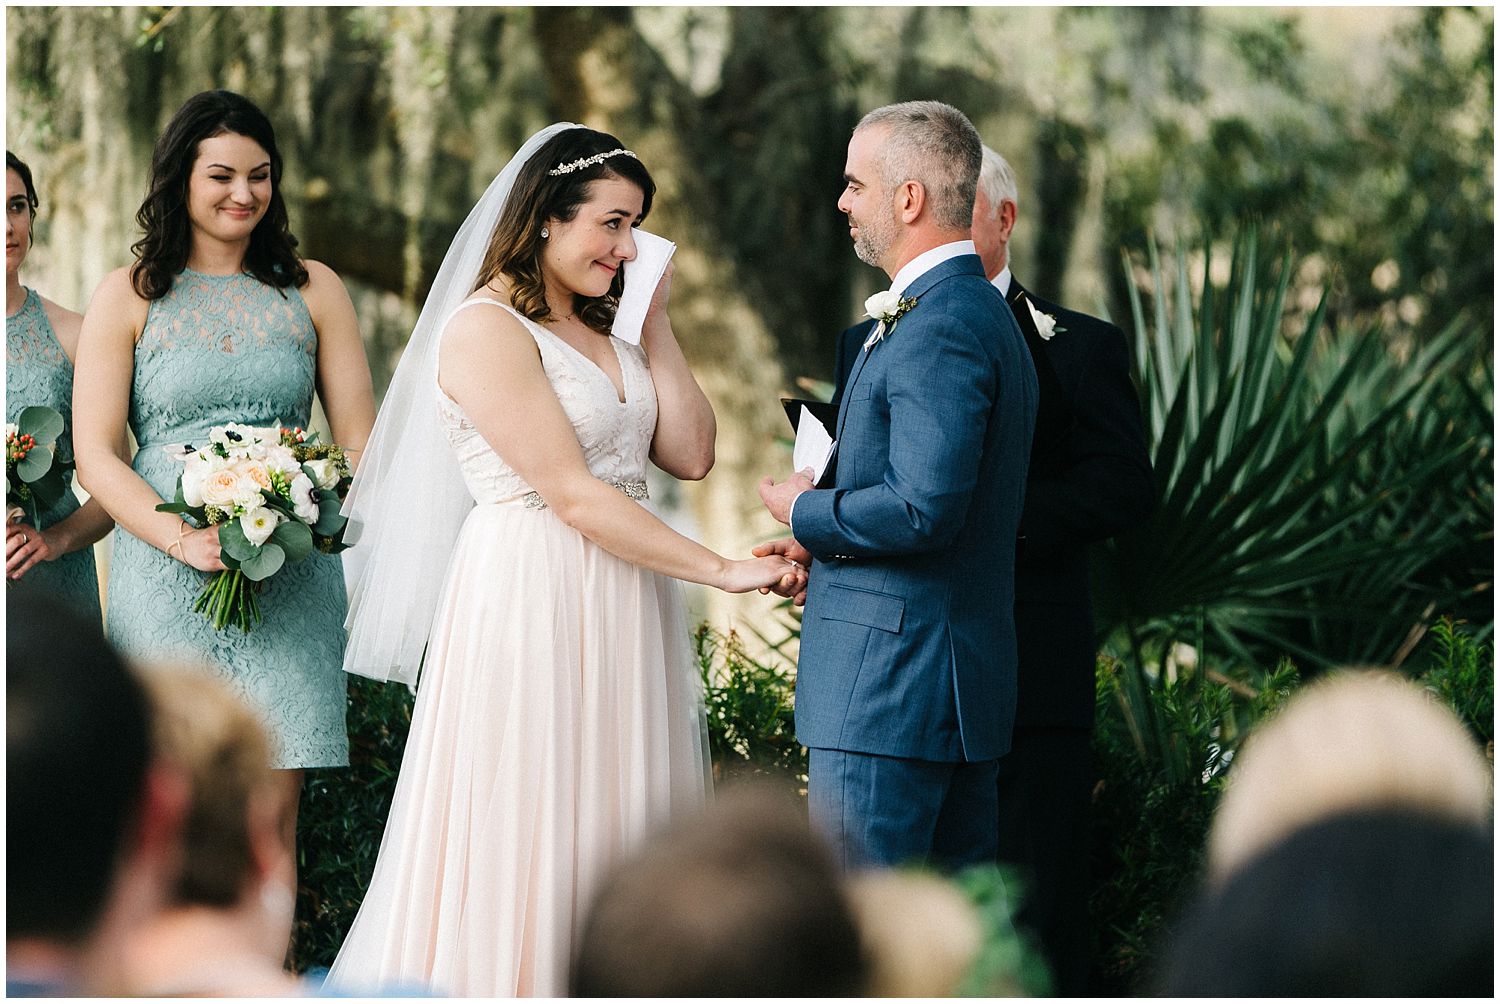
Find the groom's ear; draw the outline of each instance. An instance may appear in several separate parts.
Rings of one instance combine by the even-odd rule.
[[[897,187],[893,197],[895,211],[899,219],[906,225],[914,224],[921,216],[925,207],[926,195],[923,185],[916,180],[908,180]]]

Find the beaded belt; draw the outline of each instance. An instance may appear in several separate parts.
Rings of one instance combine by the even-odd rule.
[[[600,478],[604,483],[618,490],[627,496],[638,501],[649,499],[647,482],[643,481],[626,481]],[[520,502],[525,509],[538,510],[549,508],[537,491],[531,491],[521,497]]]

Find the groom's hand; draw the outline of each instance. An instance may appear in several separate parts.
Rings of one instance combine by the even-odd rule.
[[[773,592],[780,596],[792,599],[795,606],[805,605],[807,588],[807,572],[812,560],[811,554],[793,538],[785,538],[779,540],[767,542],[752,548],[752,554],[758,557],[773,555],[780,555],[802,567],[793,581],[791,577],[786,577],[775,587],[761,589],[762,594]]]
[[[772,476],[766,476],[759,485],[759,493],[767,509],[776,520],[786,525],[790,525],[790,516],[793,500],[803,492],[814,488],[810,468],[793,474],[786,482],[777,484]]]

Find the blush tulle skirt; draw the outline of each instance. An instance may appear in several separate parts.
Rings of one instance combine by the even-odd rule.
[[[678,583],[612,556],[547,511],[484,504],[473,509],[460,535],[418,683],[412,726],[370,888],[328,977],[329,987],[343,993],[377,992],[381,987],[418,985],[452,996],[563,996],[570,953],[598,882],[609,867],[673,817],[702,805],[709,782],[701,693]]]

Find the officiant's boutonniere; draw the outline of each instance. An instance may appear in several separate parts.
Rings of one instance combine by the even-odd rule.
[[[1023,297],[1039,336],[1045,341],[1049,340],[1057,333],[1066,331],[1065,328],[1058,327],[1055,316],[1039,311],[1028,297]]]
[[[916,298],[904,298],[891,289],[873,295],[865,301],[866,315],[878,321],[876,327],[864,344],[864,349],[869,349],[892,331],[901,317],[918,304]]]

